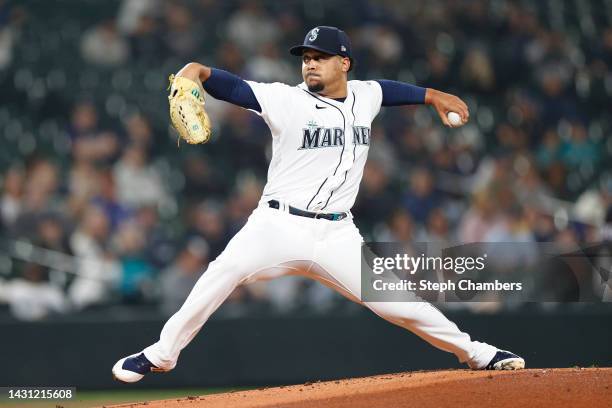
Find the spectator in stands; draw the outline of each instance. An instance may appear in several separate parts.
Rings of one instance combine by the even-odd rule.
[[[228,234],[231,236],[241,229],[246,222],[249,215],[257,206],[263,190],[263,184],[249,173],[244,173],[238,178],[236,188],[228,200],[225,210],[225,215],[227,222]]]
[[[574,169],[582,165],[597,166],[599,161],[599,148],[589,139],[587,131],[583,125],[577,122],[574,122],[571,127],[571,135],[570,139],[562,144],[561,151],[561,158],[568,168]]]
[[[572,195],[568,187],[568,170],[561,161],[558,161],[553,163],[545,170],[543,175],[547,185],[549,186],[554,193],[554,197],[564,200],[570,199]]]
[[[538,208],[531,206],[524,207],[526,219],[531,228],[534,238],[537,242],[551,242],[554,238],[557,231],[554,222],[554,217],[543,212]]]
[[[368,153],[368,164],[375,162],[388,177],[401,171],[397,151],[397,147],[390,138],[390,136],[387,129],[379,125],[373,125],[370,135],[370,149]],[[389,180],[389,185],[390,187],[393,180]]]
[[[205,240],[209,246],[209,254],[211,259],[215,259],[222,251],[229,239],[226,229],[226,223],[223,214],[223,210],[219,202],[215,202],[210,200],[207,200],[191,209],[187,223],[189,227],[187,234],[188,237],[199,237]]]
[[[48,279],[46,268],[38,264],[29,262],[24,265],[22,276],[5,283],[0,282],[0,303],[8,303],[13,316],[21,320],[35,321],[44,319],[55,314],[61,314],[70,311],[70,306],[62,289],[50,283]]]
[[[27,19],[27,13],[25,8],[20,6],[15,3],[8,1],[0,1],[0,70],[4,70],[10,66],[13,60],[14,47],[21,33],[21,27]]]
[[[612,175],[608,175],[600,178],[596,184],[582,193],[575,202],[574,211],[578,219],[585,223],[593,225],[604,225],[606,221],[606,214],[612,204]]]
[[[427,65],[429,69],[427,73],[427,82],[437,88],[448,89],[453,81],[452,77],[453,73],[451,70],[451,58],[438,50],[431,50],[427,52]]]
[[[266,12],[263,5],[259,2],[253,1],[244,1],[241,5],[239,9],[230,16],[226,26],[227,36],[239,46],[242,51],[248,54],[252,54],[260,48],[264,44],[278,41],[280,37],[281,33],[276,21],[269,15]]]
[[[480,242],[485,242],[485,238],[493,228],[500,224],[502,220],[493,198],[488,190],[484,190],[476,193],[472,197],[472,202],[469,208],[462,217],[458,230],[459,238],[459,242],[465,243]]]
[[[435,242],[440,244],[444,248],[454,245],[457,242],[455,237],[452,236],[448,219],[442,208],[437,207],[430,212],[425,226],[417,236],[416,239],[417,242]]]
[[[244,72],[244,67],[245,63],[244,56],[239,47],[234,41],[225,41],[220,44],[217,50],[216,60],[217,60],[220,68],[232,72],[239,74]]]
[[[3,182],[2,196],[0,199],[0,226],[9,229],[13,226],[19,215],[22,210],[22,204],[25,176],[23,171],[20,166],[12,165],[5,174]]]
[[[100,194],[101,188],[101,172],[93,162],[85,160],[74,161],[69,171],[68,180],[68,211],[72,217],[77,218],[92,199]]]
[[[150,16],[154,16],[157,11],[161,9],[161,0],[122,0],[116,18],[118,30],[125,35],[131,35],[138,31],[143,17]]]
[[[441,205],[442,196],[436,191],[433,176],[430,170],[424,167],[420,167],[413,170],[410,175],[410,188],[405,192],[402,200],[405,207],[416,222],[425,223],[429,215],[430,211]]]
[[[81,40],[81,53],[84,60],[88,63],[104,67],[117,67],[125,63],[129,56],[129,46],[126,40],[119,34],[114,20],[107,20],[91,28],[84,33]]]
[[[65,289],[75,276],[70,273],[74,268],[75,264],[73,259],[69,241],[69,226],[61,213],[54,212],[50,212],[41,215],[38,221],[36,238],[33,243],[40,248],[46,250],[46,257],[52,264],[48,266],[48,272],[49,280],[55,285],[61,289]]]
[[[381,163],[371,160],[365,166],[359,194],[352,211],[359,221],[360,230],[367,235],[371,234],[376,225],[382,221],[380,216],[383,214],[390,214],[397,204],[396,199],[389,189],[390,181],[389,177],[385,172]]]
[[[299,82],[295,75],[295,71],[291,65],[286,61],[280,58],[280,53],[277,46],[273,43],[267,43],[262,45],[259,51],[254,57],[250,59],[246,65],[246,76],[255,81],[264,82],[272,82],[295,83]]]
[[[118,255],[117,261],[120,265],[121,271],[121,276],[119,284],[119,291],[123,302],[132,304],[139,303],[145,303],[154,297],[154,288],[155,272],[146,255],[146,239],[143,228],[137,223],[132,221],[125,221],[119,225],[117,231],[112,239],[112,244],[114,248],[114,253]]]
[[[71,255],[72,251],[70,247],[69,239],[68,228],[62,214],[55,212],[50,212],[44,213],[38,218],[37,226],[36,242],[40,247],[61,253]]]
[[[200,44],[204,43],[203,38],[206,38],[206,34],[203,30],[204,26],[199,24],[195,24],[192,18],[192,12],[187,5],[177,1],[173,1],[164,3],[164,15],[165,29],[163,33],[164,45],[171,53],[183,59],[194,59],[198,56]]]
[[[404,46],[398,33],[389,26],[382,24],[369,24],[359,30],[355,42],[367,50],[370,56],[369,62],[373,69],[378,71],[387,69],[397,63],[401,58]]]
[[[541,101],[542,110],[540,119],[543,125],[547,127],[554,126],[562,119],[569,120],[576,120],[578,116],[577,108],[574,102],[570,97],[567,90],[571,74],[568,70],[561,66],[553,64],[543,66],[539,70],[539,81],[542,94]]]
[[[489,93],[495,91],[495,74],[492,63],[489,57],[490,53],[486,52],[479,47],[472,47],[465,56],[460,69],[460,75],[467,89],[469,89],[478,93]]]
[[[107,244],[110,231],[110,221],[105,212],[97,206],[91,205],[85,209],[80,222],[70,239],[70,246],[77,259],[76,276],[68,290],[68,295],[71,302],[78,310],[94,305],[110,301],[113,291],[119,281],[121,274],[121,268],[114,255],[108,251]]]
[[[225,156],[227,170],[236,175],[237,170],[261,171],[267,164],[267,160],[265,154],[265,146],[270,142],[268,134],[262,128],[263,122],[258,119],[254,119],[253,115],[244,109],[234,106],[228,110],[231,120],[224,128],[224,137],[219,142]]]
[[[518,176],[513,184],[513,193],[524,206],[532,205],[541,208],[552,208],[553,204],[552,196],[553,194],[549,187],[544,183],[537,170],[534,163],[522,155],[519,159],[521,164],[517,166],[520,170],[517,175]]]
[[[535,242],[530,226],[526,223],[526,219],[522,207],[515,205],[510,208],[510,210],[502,215],[502,222],[499,222],[485,234],[483,242],[515,243]]]
[[[98,184],[99,182],[99,189],[98,194],[90,201],[100,209],[105,212],[105,215],[110,223],[110,230],[114,231],[118,225],[132,217],[133,209],[128,203],[123,202],[120,200],[116,181],[113,172],[109,169],[99,171]],[[141,187],[147,187],[145,185]]]
[[[92,102],[88,101],[80,101],[74,105],[71,116],[71,122],[68,131],[72,144],[72,152],[73,158],[76,162],[83,161],[98,163],[109,163],[115,158],[119,150],[119,145],[117,136],[114,132],[100,130],[98,123],[98,111]]]
[[[136,113],[129,116],[124,122],[124,126],[127,138],[126,142],[132,145],[134,145],[140,148],[147,153],[148,156],[154,156],[156,151],[158,151],[159,147],[156,142],[155,135],[148,117],[140,113]]]
[[[554,163],[561,160],[561,142],[557,132],[552,129],[547,129],[537,151],[537,164],[540,169],[546,169]]]
[[[46,158],[35,156],[30,161],[26,170],[26,181],[20,214],[13,226],[13,234],[17,237],[33,237],[36,233],[38,218],[41,214],[51,211],[61,211],[63,208],[63,202],[58,190],[59,186],[59,170],[56,164]]]
[[[185,185],[182,191],[183,197],[190,203],[200,202],[205,198],[219,198],[226,197],[229,189],[229,183],[226,179],[227,175],[222,172],[218,167],[214,165],[214,161],[210,156],[194,152],[190,152],[188,156],[183,160],[182,167],[182,172],[185,177]]]
[[[377,242],[396,242],[409,243],[415,240],[415,232],[414,223],[409,213],[404,208],[397,208],[392,211],[386,221],[385,226],[375,231],[374,237]]]
[[[172,264],[162,271],[160,283],[161,289],[161,308],[164,313],[169,315],[174,313],[183,303],[202,273],[206,269],[208,261],[209,251],[208,245],[204,239],[194,237],[189,240]]]
[[[156,205],[160,208],[167,208],[175,205],[174,200],[167,192],[165,185],[160,174],[152,164],[148,162],[148,155],[144,147],[134,144],[125,147],[123,154],[113,167],[113,179],[116,184],[116,195],[118,203],[127,208],[137,208],[141,206],[152,205]]]
[[[142,230],[146,241],[144,250],[146,258],[151,265],[156,269],[162,268],[168,265],[174,257],[176,252],[175,244],[171,233],[167,230],[171,227],[160,220],[159,213],[156,206],[144,206],[137,209],[134,215],[134,220]]]

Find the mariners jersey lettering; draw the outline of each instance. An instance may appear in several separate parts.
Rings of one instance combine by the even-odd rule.
[[[342,102],[327,98],[308,91],[304,83],[294,86],[278,83],[267,84],[248,81],[262,109],[260,114],[270,128],[272,135],[272,157],[268,172],[268,178],[261,201],[265,202],[275,199],[299,208],[315,211],[333,212],[350,210],[356,199],[371,140],[371,123],[380,110],[382,99],[382,90],[376,81],[348,81],[346,100]]]
[[[344,129],[338,128],[332,128],[334,129],[316,127],[303,128],[303,141],[301,149],[308,149],[322,147],[331,147],[342,146],[344,143]],[[369,145],[370,128],[362,127],[353,127],[353,144],[365,145]]]

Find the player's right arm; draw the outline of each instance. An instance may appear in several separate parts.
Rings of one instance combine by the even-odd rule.
[[[448,127],[452,127],[447,117],[447,112],[455,112],[459,114],[464,124],[469,120],[469,110],[466,103],[456,96],[430,88],[424,88],[402,82],[387,80],[375,80],[380,85],[382,92],[382,106],[396,106],[418,104],[432,105],[439,115],[442,122]]]
[[[199,63],[191,62],[181,69],[176,75],[185,77],[196,82],[200,81],[207,92],[215,98],[221,100],[258,112],[262,112],[261,107],[251,87],[248,83],[241,78],[229,72],[222,70],[209,67]]]

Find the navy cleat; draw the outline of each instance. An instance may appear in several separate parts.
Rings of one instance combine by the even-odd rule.
[[[150,372],[164,372],[165,370],[159,368],[152,363],[145,357],[144,353],[136,354],[120,359],[112,368],[113,377],[117,380],[126,383],[134,383],[142,379],[144,375]]]
[[[489,363],[485,368],[487,370],[517,370],[525,368],[525,363],[524,359],[517,355],[508,351],[502,350],[498,350],[495,355]]]

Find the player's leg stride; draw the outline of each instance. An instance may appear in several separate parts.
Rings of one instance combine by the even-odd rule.
[[[247,109],[261,116],[272,132],[273,148],[267,182],[260,201],[245,225],[231,240],[221,255],[208,266],[181,307],[164,325],[158,341],[137,354],[120,359],[111,370],[117,380],[130,383],[139,381],[149,372],[169,371],[175,367],[180,354],[215,311],[237,286],[257,280],[291,274],[286,265],[298,261],[311,263],[302,273],[331,287],[352,300],[362,304],[384,319],[412,332],[439,349],[453,354],[472,369],[513,370],[525,368],[525,361],[517,355],[485,343],[473,340],[431,304],[424,302],[364,302],[361,297],[360,249],[363,239],[354,223],[350,211],[355,201],[369,151],[371,124],[382,106],[425,104],[433,106],[445,126],[462,127],[469,119],[468,107],[460,98],[437,90],[389,80],[348,80],[348,73],[354,64],[350,41],[346,33],[334,27],[318,26],[309,31],[302,44],[291,48],[290,53],[301,57],[303,82],[295,86],[247,81],[228,72],[193,62],[188,64],[173,77],[170,92],[170,117],[181,138],[190,143],[208,142],[210,134],[210,121],[204,110],[204,90],[213,97]]]
[[[169,370],[159,369],[146,358],[143,353],[140,353],[120,359],[114,366],[112,370],[113,376],[116,380],[127,383],[134,383],[140,381],[148,372],[165,372]],[[517,370],[526,368],[524,359],[513,353],[503,350],[498,350],[493,358],[484,369],[489,370]]]
[[[127,383],[133,383],[139,381],[149,372],[165,372],[168,370],[159,369],[146,358],[143,353],[140,353],[120,359],[115,365],[112,370],[113,375],[116,380]],[[493,358],[485,368],[487,370],[517,370],[525,368],[525,363],[524,359],[513,353],[503,350],[498,350]]]

